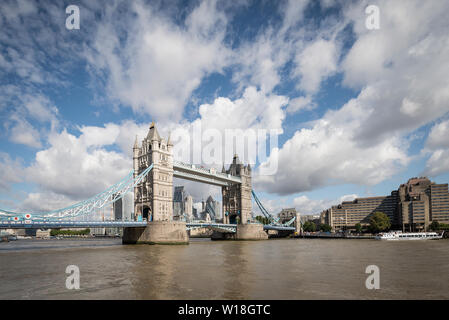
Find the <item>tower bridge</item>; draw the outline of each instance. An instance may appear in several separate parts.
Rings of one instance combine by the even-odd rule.
[[[173,146],[169,136],[167,140],[160,136],[153,121],[146,136],[139,145],[137,137],[133,147],[133,171],[120,182],[89,199],[68,207],[43,214],[34,214],[30,221],[31,214],[21,214],[0,210],[0,228],[55,228],[78,227],[124,227],[123,243],[148,243],[177,244],[188,243],[188,230],[207,227],[214,231],[213,239],[258,240],[268,239],[267,233],[263,230],[273,230],[293,232],[299,230],[299,218],[293,219],[283,226],[264,208],[252,189],[251,178],[251,167],[241,163],[236,154],[228,169],[222,168],[221,172],[173,160]],[[173,220],[173,177],[219,186],[222,190],[223,223],[189,223]],[[78,217],[85,217],[124,196],[129,190],[134,190],[134,221],[123,222],[117,221],[78,221]],[[252,195],[264,216],[270,220],[269,226],[251,222]]]

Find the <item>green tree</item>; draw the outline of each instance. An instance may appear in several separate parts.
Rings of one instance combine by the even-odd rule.
[[[255,219],[259,222],[265,225],[269,224],[269,219],[263,216],[256,216]]]
[[[361,233],[362,231],[362,225],[359,223],[358,222],[355,226],[355,228],[357,233]]]
[[[320,226],[320,230],[324,232],[331,232],[332,228],[330,225],[326,224],[321,224]]]
[[[430,227],[429,225],[430,230],[436,231],[440,230],[440,223],[437,221],[433,221],[430,225]]]
[[[305,221],[307,222],[304,222],[303,226],[303,230],[306,232],[312,232],[316,231],[316,226],[314,222],[310,221]]]
[[[375,233],[384,231],[388,230],[391,226],[391,223],[389,218],[385,213],[381,212],[374,212],[371,217],[370,220],[370,228],[371,232]]]

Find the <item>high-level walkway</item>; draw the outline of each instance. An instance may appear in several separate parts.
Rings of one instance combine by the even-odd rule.
[[[214,168],[208,169],[203,168],[177,161],[173,161],[173,173],[174,177],[176,177],[192,181],[205,183],[222,187],[234,184],[241,184],[241,178],[237,176],[233,176],[229,174],[224,173],[216,172]]]

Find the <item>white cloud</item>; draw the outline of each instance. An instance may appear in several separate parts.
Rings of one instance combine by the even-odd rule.
[[[33,148],[41,148],[40,135],[39,131],[33,128],[33,127],[30,123],[23,119],[19,118],[15,116],[11,118],[15,120],[15,121],[13,126],[10,131],[10,140],[15,143],[26,145]]]
[[[443,1],[437,2],[408,1],[403,3],[394,1],[378,1],[381,14],[381,22],[380,29],[375,31],[367,30],[364,23],[365,16],[362,14],[365,2],[349,6],[344,12],[349,20],[354,22],[355,42],[344,59],[341,68],[344,74],[344,84],[354,88],[371,88],[375,91],[370,101],[366,101],[373,110],[371,116],[366,119],[358,132],[361,140],[366,142],[383,139],[395,133],[406,134],[433,120],[437,119],[449,111],[449,79],[447,75],[449,71],[449,36],[448,32],[449,22],[441,13],[449,10],[449,4]]]
[[[289,29],[295,27],[297,23],[303,19],[304,12],[309,2],[308,0],[288,0],[281,10],[283,15],[283,24],[279,34],[284,34]]]
[[[432,153],[426,164],[425,173],[425,174],[430,176],[433,177],[444,173],[449,172],[449,149],[438,149]]]
[[[221,153],[213,156],[209,159],[212,163],[206,164],[215,166],[220,171],[223,163],[228,164],[232,161],[232,157],[236,151],[244,163],[255,163],[256,159],[250,154],[249,144],[246,140],[244,154],[233,148],[237,142],[228,138],[227,133],[231,134],[238,133],[233,130],[243,130],[242,135],[252,133],[256,139],[258,134],[265,130],[266,135],[260,138],[258,142],[265,143],[271,130],[282,132],[282,123],[285,117],[285,111],[283,107],[289,102],[287,97],[271,94],[267,94],[253,87],[247,87],[240,98],[233,100],[222,97],[217,98],[210,104],[204,104],[199,107],[199,117],[190,123],[182,123],[172,127],[172,140],[175,146],[174,153],[177,160],[199,164],[205,163],[197,160],[201,155],[202,160],[208,156],[206,148],[217,150]],[[218,135],[215,140],[210,135],[212,131]],[[198,132],[202,136],[196,137],[194,132]],[[257,152],[256,145],[250,144],[255,147],[253,152]]]
[[[447,120],[439,123],[433,126],[430,131],[426,144],[426,147],[430,149],[449,148],[449,120]]]
[[[290,101],[286,110],[287,110],[288,113],[295,113],[301,110],[309,110],[313,109],[316,105],[316,104],[312,102],[312,100],[311,96],[301,96],[290,100]]]
[[[281,82],[281,69],[283,65],[289,61],[293,47],[287,42],[285,42],[281,35],[270,28],[267,32],[260,34],[254,42],[247,42],[242,44],[236,51],[234,57],[236,63],[238,63],[238,67],[234,71],[232,77],[233,82],[238,83],[241,89],[250,86],[256,86],[266,93],[270,92]]]
[[[9,136],[9,140],[15,143],[26,145],[33,148],[41,148],[41,142],[49,132],[54,130],[59,126],[59,122],[58,118],[59,112],[58,110],[47,97],[39,93],[33,93],[27,88],[23,89],[14,85],[5,85],[0,87],[0,110],[3,109],[9,113],[3,124],[5,129],[5,133]]]
[[[271,156],[279,158],[279,170],[275,176],[255,177],[259,187],[271,192],[286,194],[315,189],[321,186],[342,183],[353,183],[371,186],[391,177],[409,163],[408,149],[409,141],[405,137],[421,126],[437,119],[449,111],[449,79],[447,75],[449,71],[449,47],[448,20],[439,13],[449,11],[449,4],[443,2],[433,3],[424,3],[420,1],[409,1],[405,3],[378,1],[382,15],[381,30],[369,31],[365,26],[364,3],[346,5],[344,12],[347,19],[345,23],[354,22],[355,41],[338,69],[343,72],[345,85],[361,90],[359,95],[345,104],[340,110],[326,112],[323,117],[300,130]],[[318,70],[316,74],[310,71],[305,72],[310,79],[299,84],[303,89],[315,92],[323,78],[320,71],[322,58],[324,76],[335,71],[335,53],[332,43],[317,42],[310,44],[310,54],[303,55],[310,58],[312,62],[298,60],[298,66],[312,66],[310,70]],[[428,166],[435,166],[439,162],[445,164],[446,152],[438,149],[429,160]],[[429,170],[431,174],[441,173],[447,170],[446,164]]]
[[[441,122],[434,125],[431,129],[428,137],[426,143],[425,148],[423,151],[424,154],[430,154],[430,156],[426,163],[426,167],[423,173],[430,176],[435,176],[449,171],[449,119]]]
[[[296,68],[293,72],[294,76],[300,76],[299,88],[310,94],[316,93],[319,89],[321,82],[337,71],[338,52],[337,47],[334,41],[330,40],[319,39],[307,45],[303,51],[295,57]]]
[[[21,182],[23,178],[22,172],[23,168],[21,161],[18,159],[12,160],[9,154],[0,151],[0,177],[1,175],[0,184],[0,190],[5,191],[10,190],[12,182],[13,183]]]
[[[25,199],[20,203],[18,211],[23,212],[38,212],[36,213],[47,212],[66,207],[74,203],[73,199],[67,196],[49,191],[43,192],[36,192],[28,193]]]
[[[57,117],[59,112],[56,106],[54,106],[50,100],[46,97],[42,95],[35,95],[27,94],[23,96],[22,95],[21,100],[23,104],[23,108],[25,109],[27,114],[30,118],[35,119],[40,122],[48,122],[53,123],[55,126],[57,122]]]
[[[358,98],[350,101],[338,111],[328,111],[322,119],[312,122],[310,128],[304,128],[297,132],[278,150],[272,153],[270,157],[278,157],[278,172],[271,176],[256,175],[254,180],[258,188],[281,194],[288,194],[310,190],[327,185],[343,183],[352,183],[368,185],[373,185],[389,178],[400,169],[407,165],[409,160],[406,151],[408,146],[406,141],[397,136],[392,136],[377,143],[369,145],[359,144],[357,133],[365,119],[373,112],[373,108],[368,108],[363,101],[370,100],[374,90],[367,89],[362,91]]]
[[[131,107],[135,113],[144,112],[162,120],[167,119],[180,120],[185,105],[193,92],[199,85],[203,77],[213,72],[220,72],[227,62],[229,51],[223,44],[224,32],[227,21],[225,16],[217,10],[215,2],[204,1],[187,16],[185,28],[177,25],[155,9],[144,6],[142,1],[133,2],[132,10],[118,17],[114,6],[106,7],[104,20],[99,28],[92,48],[86,52],[91,68],[101,76],[106,74],[107,91],[111,99]],[[120,23],[116,22],[120,17]]]
[[[350,194],[348,195],[344,195],[338,199],[332,200],[326,200],[322,199],[318,200],[311,199],[306,196],[300,196],[293,199],[293,204],[297,211],[303,214],[318,214],[322,211],[329,208],[333,205],[337,205],[344,201],[351,201],[358,197],[356,194]]]
[[[232,59],[237,66],[233,71],[232,80],[239,85],[239,90],[251,86],[255,86],[263,91],[267,93],[272,92],[286,77],[282,75],[284,66],[292,59],[296,51],[302,47],[306,41],[304,40],[305,34],[304,29],[298,26],[303,20],[303,14],[309,2],[308,0],[290,0],[280,4],[279,13],[282,17],[282,23],[278,28],[270,25],[264,30],[259,32],[254,40],[244,42],[234,50]]]
[[[78,137],[70,134],[65,130],[60,133],[50,136],[49,140],[50,148],[37,152],[35,162],[25,170],[29,180],[39,185],[43,190],[52,192],[76,200],[92,196],[97,193],[116,183],[132,170],[132,162],[130,158],[114,151],[108,151],[105,147],[114,143],[113,139],[108,140],[110,128],[100,129],[95,130],[84,128],[84,132]]]
[[[247,87],[240,99],[233,100],[223,97],[216,98],[212,104],[204,104],[199,107],[200,120],[205,128],[215,128],[220,130],[238,128],[246,129],[249,128],[278,129],[282,128],[282,122],[285,117],[285,113],[282,107],[286,105],[288,101],[288,97],[271,94],[267,94],[260,90],[258,90],[254,87]]]

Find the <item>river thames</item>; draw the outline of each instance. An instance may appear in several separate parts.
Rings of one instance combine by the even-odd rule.
[[[189,245],[177,246],[121,245],[121,239],[78,239],[74,240],[21,240],[0,244],[0,299],[433,299],[449,299],[449,240],[429,241],[396,241],[309,239],[285,239],[262,241],[211,241],[207,239],[192,239]],[[364,284],[368,276],[364,271],[368,265],[377,265],[380,271],[380,290],[367,290]],[[65,286],[67,275],[65,271],[68,265],[77,265],[80,271],[80,290],[68,290]]]

